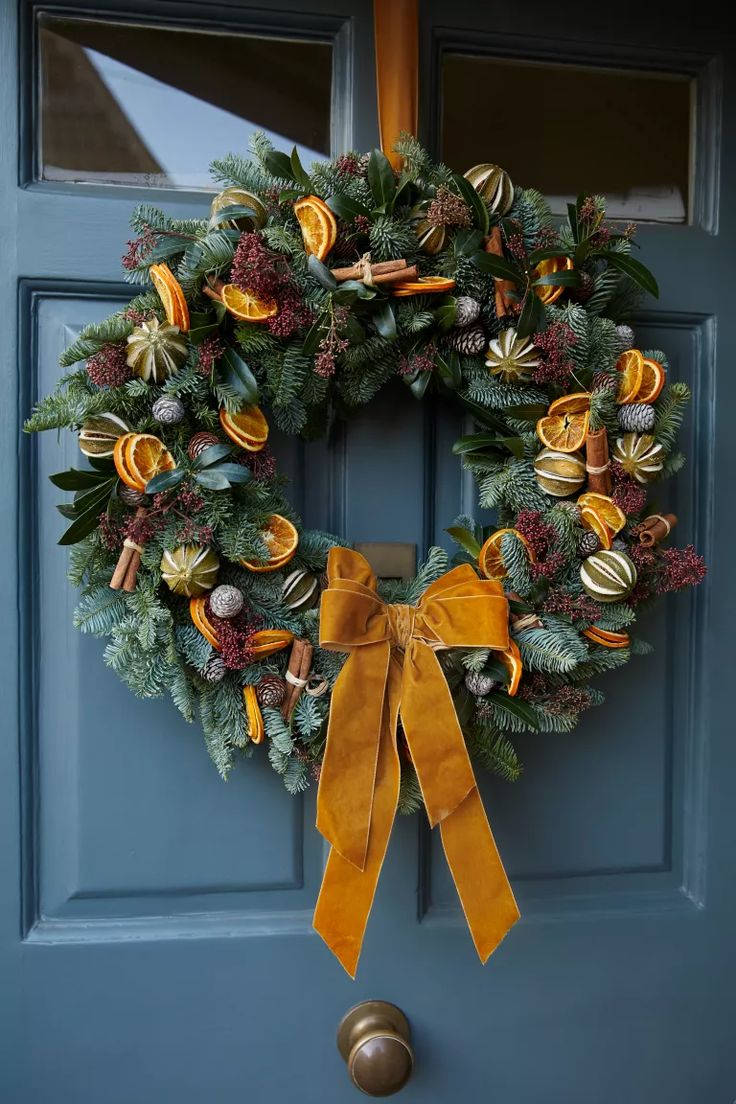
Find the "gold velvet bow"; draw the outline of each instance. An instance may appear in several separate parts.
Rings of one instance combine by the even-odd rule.
[[[319,642],[324,649],[350,653],[334,687],[317,803],[317,828],[331,845],[313,925],[353,978],[398,802],[400,769],[396,738],[399,714],[432,828],[439,823],[445,853],[478,954],[484,963],[520,915],[483,808],[446,679],[435,654],[439,648],[472,647],[503,649],[508,646],[508,606],[499,582],[480,580],[468,564],[449,571],[427,589],[417,607],[385,604],[376,593],[376,580],[365,558],[346,548],[332,548],[328,563],[329,586],[322,595]]]

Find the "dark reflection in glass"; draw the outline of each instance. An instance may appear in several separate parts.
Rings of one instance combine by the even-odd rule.
[[[501,164],[519,184],[537,187],[550,199],[554,213],[565,213],[566,205],[582,188],[589,194],[602,193],[608,197],[611,218],[686,223],[689,214],[692,135],[692,80],[688,76],[448,54],[443,59],[442,112],[442,158],[461,171],[479,161]]]
[[[41,178],[48,180],[92,181],[160,187],[205,189],[214,187],[207,172],[210,161],[228,152],[247,152],[251,134],[263,130],[278,148],[289,150],[296,144],[305,163],[330,153],[330,119],[333,51],[331,43],[245,36],[42,16],[39,28],[41,76]]]

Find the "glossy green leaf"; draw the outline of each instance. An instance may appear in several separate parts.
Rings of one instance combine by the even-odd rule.
[[[259,393],[258,384],[251,370],[243,359],[239,355],[232,346],[228,346],[218,364],[217,369],[225,383],[242,397],[244,404],[252,404],[258,401]]]
[[[574,270],[561,270],[558,272],[547,273],[536,278],[532,281],[532,286],[577,286],[580,281],[580,274]]]
[[[503,711],[523,721],[531,728],[535,730],[539,728],[539,723],[535,712],[531,706],[523,700],[510,696],[504,692],[495,692],[488,695],[488,700],[492,701],[495,705]]]
[[[430,382],[432,373],[428,371],[418,372],[414,377],[406,377],[409,388],[415,398],[421,399],[426,392]]]
[[[472,414],[476,421],[483,425],[499,430],[503,434],[508,434],[508,428],[503,419],[499,414],[477,402],[463,397],[460,400],[465,409]]]
[[[487,433],[480,433],[461,437],[453,445],[452,450],[454,455],[463,455],[488,449],[511,453],[519,459],[523,458],[523,440],[517,436],[509,436]]]
[[[327,204],[336,216],[348,223],[353,222],[356,217],[370,218],[370,209],[363,203],[348,196],[338,194],[331,197],[327,200]]]
[[[314,255],[309,255],[307,263],[308,269],[310,273],[325,290],[329,291],[333,291],[338,287],[338,283],[332,275],[329,269]]]
[[[98,527],[99,517],[109,497],[111,487],[106,486],[96,494],[86,500],[85,510],[75,511],[77,515],[76,519],[57,542],[61,545],[71,545],[81,540]]]
[[[315,353],[327,324],[327,315],[323,312],[312,325],[305,336],[302,347],[302,351],[305,356],[310,356]]]
[[[433,313],[436,321],[437,328],[444,333],[450,330],[455,323],[457,315],[456,298],[450,297],[435,309]]]
[[[610,267],[617,269],[631,279],[644,290],[656,298],[659,298],[659,289],[657,281],[649,269],[640,262],[629,255],[608,251],[601,251],[596,255],[606,260]]]
[[[519,337],[527,337],[537,332],[543,327],[545,314],[544,307],[540,299],[532,290],[527,292],[517,324],[517,333]]]
[[[146,485],[146,493],[151,495],[161,493],[174,487],[181,483],[185,474],[182,468],[174,468],[174,469],[160,473],[152,478]]]
[[[104,473],[92,470],[78,470],[73,468],[66,471],[50,475],[49,478],[53,485],[62,490],[73,491],[90,488],[103,482],[108,476]]]
[[[487,235],[489,228],[489,212],[486,204],[480,195],[468,180],[458,174],[453,174],[452,179],[454,186],[461,197],[468,205],[472,212],[474,222],[483,235]]]
[[[232,454],[232,446],[225,443],[216,443],[202,450],[193,462],[192,466],[193,470],[201,470],[214,464]]]
[[[387,340],[394,341],[397,336],[396,320],[390,302],[384,301],[375,312],[371,316],[376,329],[381,336]]]
[[[370,153],[367,169],[367,180],[376,205],[381,211],[390,211],[396,194],[396,184],[393,170],[388,159],[380,149],[375,149]]]
[[[280,179],[296,181],[293,170],[291,161],[288,155],[279,150],[271,150],[265,155],[264,162],[267,170],[274,176]]]
[[[451,351],[446,358],[439,356],[436,359],[436,368],[439,376],[445,385],[449,388],[454,391],[458,390],[462,383],[462,375],[459,354],[455,351]]]
[[[445,530],[456,542],[476,560],[481,550],[481,546],[472,533],[464,527],[450,527]]]
[[[525,278],[522,272],[515,266],[505,259],[496,255],[483,252],[477,252],[471,258],[473,264],[480,270],[497,278],[512,281],[518,286],[524,286]]]
[[[308,192],[311,188],[311,182],[308,174],[301,163],[296,146],[294,146],[290,158],[290,162],[292,174],[297,183]]]
[[[256,210],[246,205],[239,205],[233,204],[225,207],[209,218],[209,227],[214,227],[230,221],[237,218],[249,217],[254,218],[257,214]]]
[[[220,463],[213,470],[225,476],[230,483],[248,483],[252,478],[252,473],[248,468],[236,463]]]
[[[229,489],[230,485],[229,479],[215,469],[209,469],[198,472],[194,477],[199,484],[209,490],[221,491]]]
[[[516,420],[536,423],[542,417],[546,414],[547,408],[544,404],[538,403],[533,404],[518,404],[504,408],[504,414],[508,417]]]

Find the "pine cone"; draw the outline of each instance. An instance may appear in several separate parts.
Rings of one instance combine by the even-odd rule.
[[[286,692],[286,683],[279,675],[265,675],[258,683],[256,689],[256,697],[259,704],[264,707],[278,708],[284,703]]]
[[[161,395],[155,401],[152,406],[152,415],[156,421],[163,425],[170,425],[177,424],[182,421],[185,415],[185,408],[184,404],[178,397],[165,395]]]
[[[142,505],[147,499],[145,493],[135,489],[126,485],[119,486],[118,494],[121,500],[128,506],[135,507]]]
[[[465,683],[466,687],[470,693],[477,697],[483,697],[490,693],[496,685],[495,679],[482,672],[469,672],[465,677]]]
[[[455,330],[450,335],[449,343],[452,349],[465,356],[473,356],[481,354],[485,351],[487,340],[484,329],[480,326],[473,325],[460,330]]]
[[[203,678],[207,681],[215,684],[224,678],[226,671],[225,665],[222,657],[218,654],[213,654],[207,661],[201,673]]]
[[[219,443],[219,438],[214,434],[208,431],[201,431],[193,435],[189,441],[187,447],[187,451],[189,458],[193,460],[197,458],[203,450],[213,445]]]
[[[622,352],[634,347],[635,339],[635,335],[633,330],[630,326],[623,324],[615,326],[617,341]]]
[[[586,531],[581,536],[578,543],[578,549],[580,556],[584,558],[593,554],[598,551],[600,547],[600,543],[599,539],[595,533],[591,531]]]
[[[618,417],[619,426],[625,432],[648,433],[654,428],[656,417],[655,409],[652,405],[644,403],[632,403],[619,406]]]
[[[220,619],[227,619],[237,616],[243,608],[244,600],[242,592],[236,587],[229,585],[221,584],[212,591],[209,598],[211,612]]]
[[[456,311],[455,328],[463,328],[472,324],[479,318],[481,307],[479,302],[470,296],[465,295],[457,298],[456,303]]]

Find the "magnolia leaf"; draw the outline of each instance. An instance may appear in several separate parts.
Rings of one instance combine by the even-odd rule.
[[[516,327],[518,336],[523,337],[530,336],[544,328],[545,311],[541,299],[530,289],[526,295]]]
[[[331,197],[327,200],[327,204],[334,213],[345,222],[349,223],[354,221],[356,217],[370,218],[370,209],[364,204],[357,200],[345,195],[337,194]]]
[[[254,375],[246,363],[239,355],[232,346],[227,346],[218,364],[218,370],[224,383],[242,397],[244,404],[253,404],[258,401],[259,393],[258,385]]]
[[[481,546],[472,533],[464,527],[458,527],[454,526],[446,529],[446,531],[452,538],[457,543],[476,560],[480,554]]]
[[[523,721],[536,731],[539,727],[539,721],[533,708],[526,702],[515,697],[510,696],[504,692],[495,692],[488,695],[488,700],[492,701],[495,705],[503,711]]]
[[[291,152],[290,162],[292,174],[297,183],[308,191],[311,189],[311,182],[308,174],[302,165],[295,145]]]
[[[170,489],[182,482],[185,474],[183,469],[179,468],[174,469],[160,473],[152,478],[146,485],[146,493],[151,495],[160,493]]]
[[[194,478],[199,484],[207,489],[217,491],[230,489],[230,484],[229,479],[223,474],[214,469],[209,469],[195,473]]]
[[[477,252],[471,258],[473,264],[482,271],[490,274],[497,278],[511,281],[521,287],[525,282],[525,278],[522,272],[503,257],[483,252]]]
[[[381,211],[385,212],[391,209],[396,193],[396,184],[393,170],[389,161],[385,154],[380,149],[375,149],[370,153],[367,169],[367,180],[376,205]]]
[[[225,476],[230,483],[246,483],[251,480],[252,474],[248,468],[236,463],[220,463],[215,469],[210,469]]]
[[[386,301],[373,313],[372,318],[377,331],[383,338],[393,341],[397,338],[396,320],[390,303]]]
[[[487,235],[489,228],[489,212],[486,204],[478,192],[466,178],[458,174],[453,174],[452,181],[461,197],[471,209],[475,223],[483,235]]]
[[[50,480],[58,489],[75,491],[96,486],[105,480],[108,476],[100,472],[84,470],[78,470],[73,468],[65,471],[48,476]]]
[[[656,298],[659,298],[659,289],[657,281],[651,272],[640,262],[629,255],[608,251],[601,251],[596,255],[606,260],[610,267],[616,268],[631,279],[644,290]]]
[[[230,455],[232,451],[232,447],[224,443],[218,443],[207,447],[196,457],[192,465],[194,470],[199,470],[207,467]]]
[[[310,253],[307,263],[309,272],[317,281],[324,288],[328,291],[334,291],[339,285],[328,268],[314,255]]]
[[[272,176],[282,179],[297,182],[290,158],[283,151],[271,150],[265,155],[264,162],[265,166]]]

